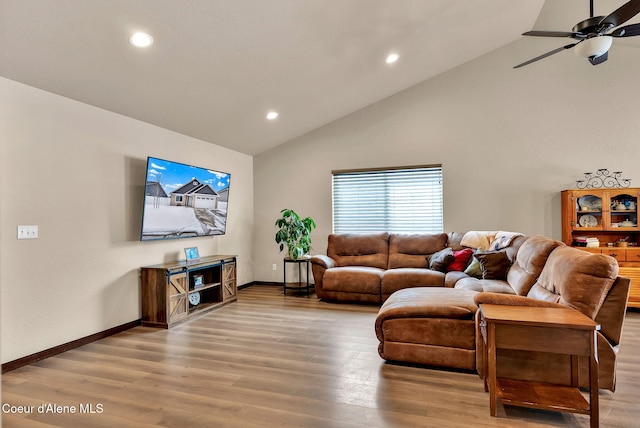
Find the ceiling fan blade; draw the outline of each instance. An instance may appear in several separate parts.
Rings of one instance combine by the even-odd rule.
[[[522,35],[526,36],[549,37],[575,37],[580,35],[581,33],[561,31],[529,31],[522,34]]]
[[[597,57],[589,58],[589,62],[594,66],[602,63],[608,60],[608,51],[603,54]]]
[[[602,28],[607,26],[616,27],[622,24],[630,19],[639,13],[640,13],[640,0],[631,0],[626,3],[616,10],[602,19],[599,23],[598,26]]]
[[[640,35],[640,24],[633,24],[618,28],[608,35],[615,37],[627,37],[636,36]]]
[[[520,68],[527,65],[555,54],[564,50],[569,49],[581,42],[576,42],[578,43],[574,43],[566,45],[548,52],[537,57],[520,64],[513,67],[514,68]]]

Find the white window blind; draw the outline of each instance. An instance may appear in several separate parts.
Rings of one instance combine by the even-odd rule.
[[[332,183],[333,195],[333,233],[371,233],[378,232],[407,233],[435,233],[443,231],[443,204],[442,171],[441,165],[433,166],[409,167],[379,170],[357,171],[334,171]]]

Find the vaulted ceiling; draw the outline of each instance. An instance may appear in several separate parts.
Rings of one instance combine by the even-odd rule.
[[[0,75],[42,89],[241,152],[255,155],[521,38],[522,32],[547,24],[547,29],[569,30],[574,23],[588,16],[588,0],[548,0],[545,9],[543,0],[119,0],[2,0],[0,7]],[[134,48],[127,42],[131,33],[142,30],[152,34],[155,43],[147,49]],[[603,0],[597,5],[605,15],[625,1]],[[401,56],[395,64],[386,64],[384,58],[393,51]],[[264,117],[269,110],[279,111],[279,117],[271,122]],[[551,1],[563,12],[556,13]],[[528,58],[514,58],[514,64]]]

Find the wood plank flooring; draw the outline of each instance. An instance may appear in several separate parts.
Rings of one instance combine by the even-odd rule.
[[[363,427],[542,427],[588,427],[588,416],[498,406],[498,417],[489,417],[489,397],[476,373],[423,368],[385,363],[378,355],[374,326],[378,307],[320,302],[313,296],[283,296],[281,287],[253,286],[239,291],[239,301],[169,330],[138,327],[2,375],[2,403],[17,406],[34,406],[33,414],[2,413],[2,427]],[[628,312],[625,325],[618,370],[618,388],[614,394],[607,391],[600,392],[601,427],[633,427],[640,419],[640,312]],[[43,403],[68,407],[59,413],[39,413],[38,408]]]

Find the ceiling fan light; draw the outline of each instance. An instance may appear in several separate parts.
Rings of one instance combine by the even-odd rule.
[[[614,39],[610,36],[598,36],[596,37],[589,38],[579,43],[575,46],[574,51],[576,55],[585,58],[597,57],[607,52],[610,48]]]

